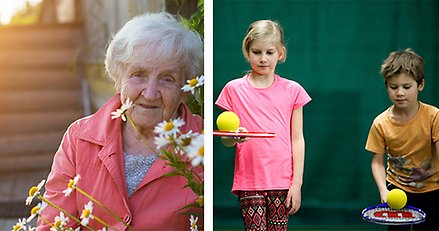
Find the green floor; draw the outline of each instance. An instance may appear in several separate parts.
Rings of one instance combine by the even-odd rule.
[[[331,209],[322,209],[302,208],[297,215],[290,217],[288,230],[387,230],[386,226],[371,224],[361,219],[361,211],[346,209],[339,209],[335,210]],[[228,209],[214,208],[214,230],[222,231],[243,230],[243,226],[239,209]]]

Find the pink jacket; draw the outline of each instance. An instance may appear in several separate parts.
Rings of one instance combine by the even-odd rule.
[[[78,174],[81,176],[78,187],[92,196],[103,204],[136,230],[191,230],[188,215],[182,215],[178,210],[184,206],[195,201],[198,197],[188,188],[183,188],[187,182],[185,178],[176,176],[162,176],[174,169],[165,165],[163,160],[157,159],[135,192],[128,198],[124,173],[121,126],[121,119],[111,119],[111,113],[121,106],[119,93],[117,94],[98,111],[93,115],[80,119],[72,124],[66,132],[55,156],[51,171],[47,179],[45,197],[52,202],[79,218],[85,205],[90,200],[75,190],[67,197],[61,192],[67,188],[68,182]],[[186,123],[181,130],[185,133],[191,130],[195,132],[202,132],[202,121],[200,117],[192,114],[186,105],[181,105],[182,117]],[[92,214],[119,230],[129,230],[95,203]],[[59,211],[49,206],[42,211],[42,216],[53,223],[55,216],[59,215]],[[90,220],[89,226],[96,230],[101,229],[102,225],[95,220]],[[50,227],[39,219],[37,230],[49,230]],[[69,227],[78,225],[73,219],[69,219]]]

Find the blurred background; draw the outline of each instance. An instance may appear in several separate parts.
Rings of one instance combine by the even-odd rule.
[[[99,108],[114,94],[113,85],[105,73],[103,62],[106,45],[112,35],[133,16],[147,12],[167,11],[187,18],[197,11],[197,0],[30,0],[0,0],[0,230],[10,230],[20,217],[28,217],[30,209],[36,204],[37,200],[30,206],[23,205],[29,189],[47,177],[51,166],[52,160],[67,126],[76,119],[91,114]]]
[[[302,191],[302,207],[298,214],[290,218],[289,226],[291,230],[385,230],[383,226],[369,224],[361,219],[361,212],[363,208],[379,203],[379,196],[370,169],[371,155],[364,148],[369,129],[373,119],[390,105],[382,78],[379,72],[381,63],[391,51],[411,48],[425,59],[425,89],[420,95],[420,100],[439,107],[439,31],[437,26],[439,22],[439,2],[424,0],[355,1],[339,0],[278,0],[272,1],[252,0],[215,0],[213,5],[214,43],[213,59],[214,63],[214,102],[226,82],[244,75],[250,68],[241,51],[241,44],[249,24],[256,20],[265,19],[276,20],[283,26],[287,43],[288,55],[286,62],[277,66],[277,73],[284,77],[297,81],[307,90],[313,100],[304,107],[304,132],[306,143],[306,154],[304,180]],[[234,163],[234,148],[227,148],[222,145],[219,138],[214,138],[214,230],[243,230],[239,204],[236,196],[231,193]],[[221,111],[214,105],[214,121]]]

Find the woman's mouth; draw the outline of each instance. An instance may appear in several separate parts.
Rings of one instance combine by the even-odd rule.
[[[137,105],[145,109],[155,109],[159,108],[159,107],[155,105],[145,104],[139,104]]]

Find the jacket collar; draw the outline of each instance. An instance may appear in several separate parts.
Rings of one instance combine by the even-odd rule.
[[[121,123],[122,123],[121,119],[111,119],[111,112],[112,112],[121,107],[120,94],[116,94],[102,107],[94,114],[84,118],[84,119],[79,121],[79,125],[74,134],[79,138],[99,145],[104,146],[110,142],[114,141],[116,137],[120,135]],[[83,121],[88,121],[86,122],[80,123]]]

